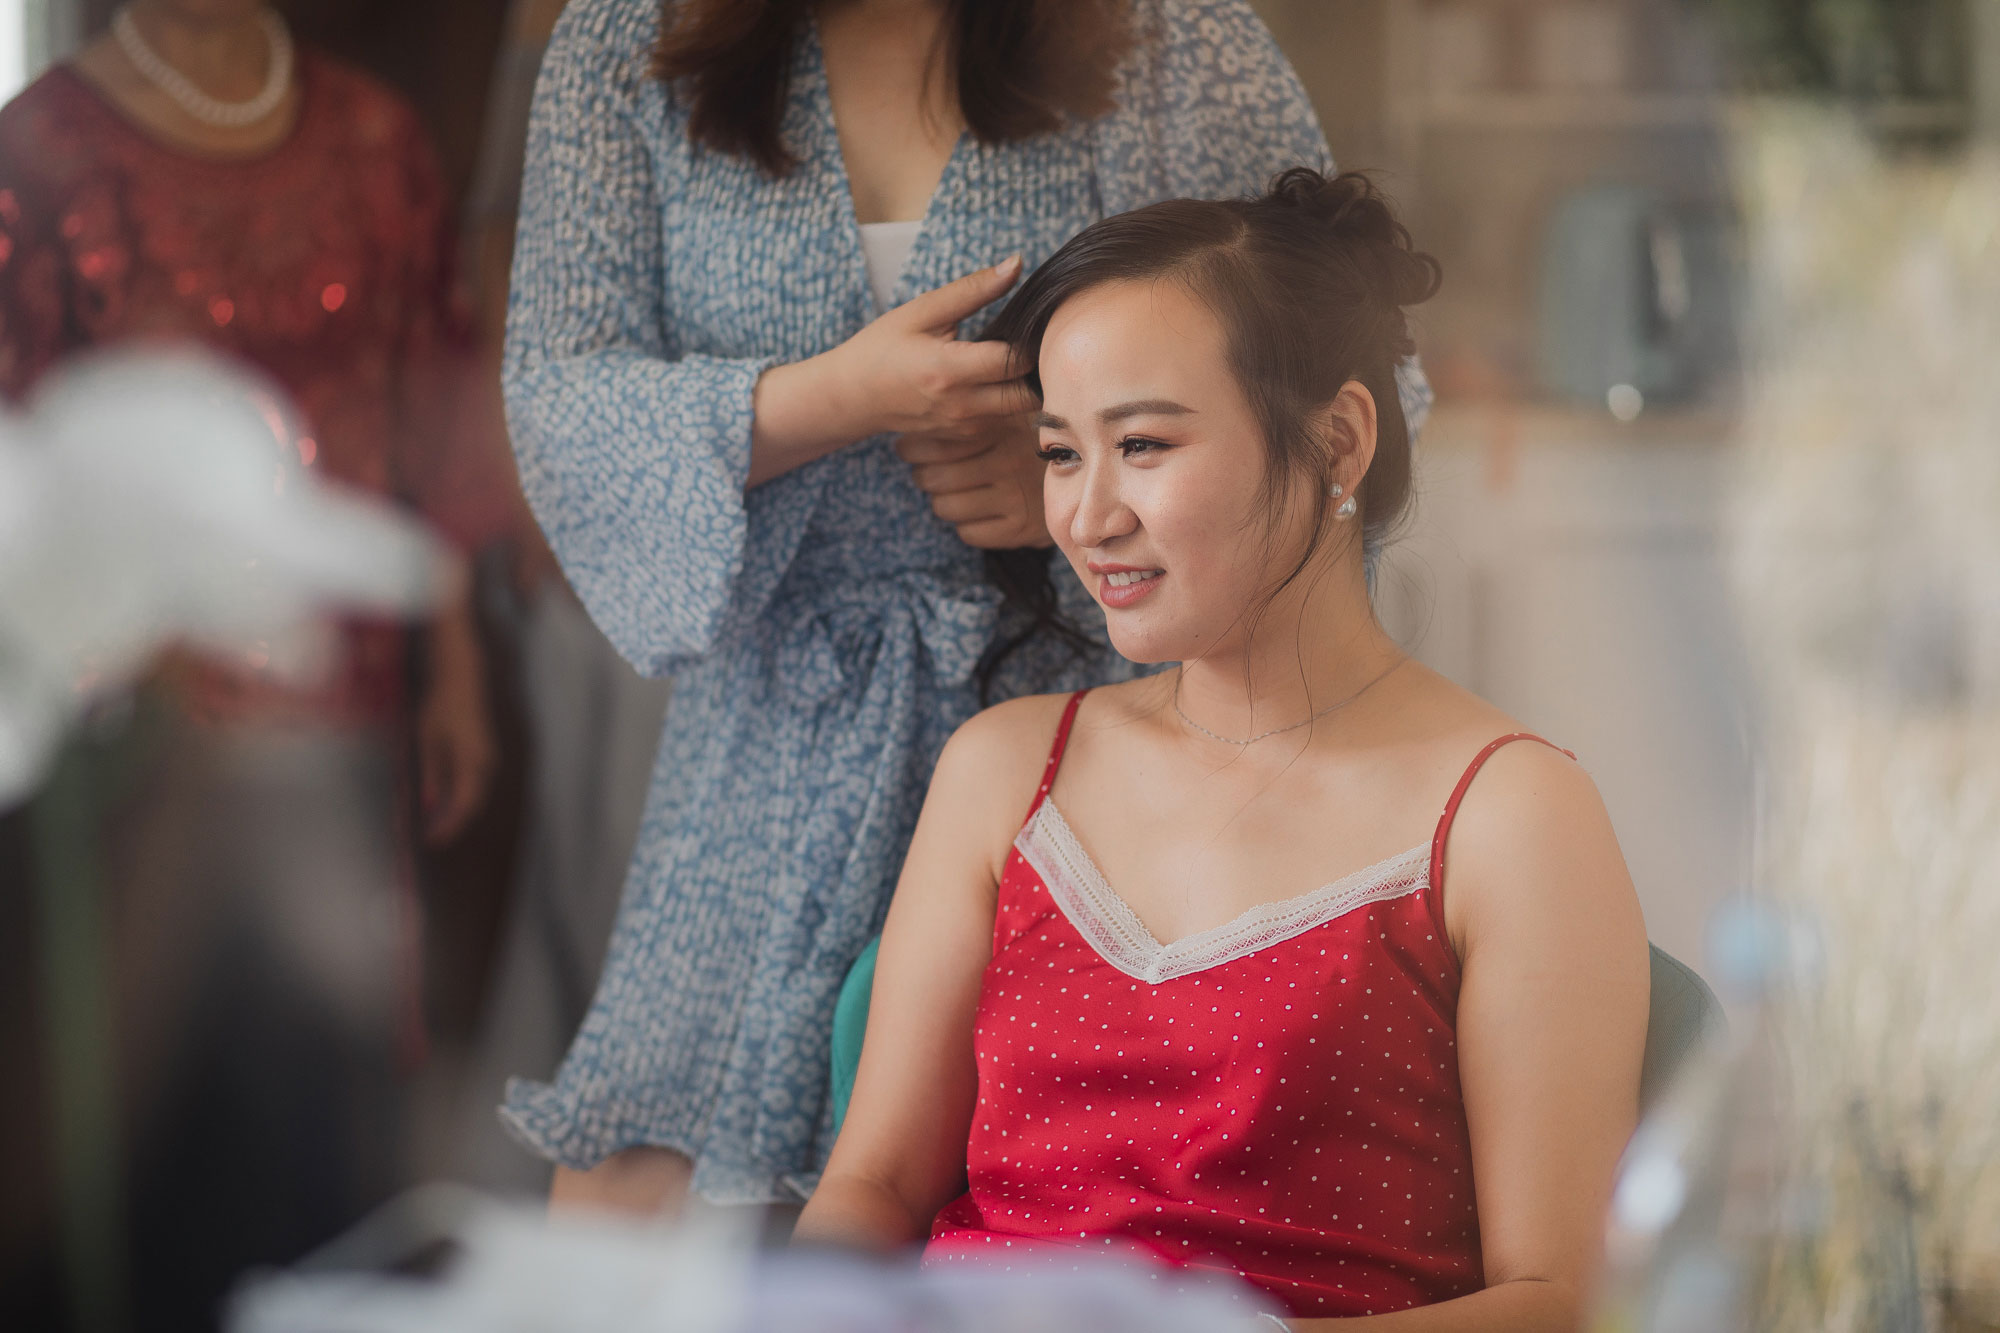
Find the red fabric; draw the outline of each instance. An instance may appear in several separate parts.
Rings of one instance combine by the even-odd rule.
[[[1471,783],[1490,757],[1504,746],[1517,741],[1529,741],[1550,746],[1574,760],[1575,754],[1531,733],[1511,733],[1492,740],[1475,756],[1462,775],[1448,799],[1432,840],[1425,898],[1435,933],[1441,938],[1446,938],[1443,899],[1445,846],[1456,814]],[[1446,949],[1455,985],[1459,975],[1459,961],[1454,950]]]
[[[290,443],[309,467],[371,492],[417,499],[450,533],[476,540],[508,497],[512,472],[493,472],[499,444],[453,436],[451,398],[467,389],[466,325],[452,305],[447,210],[441,178],[415,114],[401,99],[359,72],[310,51],[300,52],[301,107],[294,130],[276,149],[249,159],[215,159],[171,147],[143,132],[67,66],[54,67],[0,111],[0,393],[18,400],[54,363],[83,349],[152,339],[195,340],[247,362],[282,385],[303,415]],[[404,667],[400,629],[375,625],[352,628],[347,675],[314,710],[378,721],[396,711]],[[196,671],[209,702],[222,709],[278,700],[249,682]]]
[[[999,884],[992,959],[984,976],[975,1037],[980,1092],[967,1149],[969,1190],[937,1216],[925,1261],[992,1257],[1045,1242],[1130,1245],[1171,1264],[1240,1274],[1298,1317],[1372,1314],[1450,1299],[1483,1286],[1470,1150],[1454,1048],[1458,966],[1438,921],[1435,871],[1418,890],[1354,908],[1273,944],[1152,986],[1110,965],[1077,929],[1031,865],[1017,850]],[[1053,784],[1080,694],[1066,710],[1030,818]],[[1499,741],[1475,760],[1438,829],[1440,845],[1465,786]]]

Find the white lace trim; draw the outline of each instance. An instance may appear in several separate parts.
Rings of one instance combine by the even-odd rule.
[[[1162,945],[1106,881],[1052,801],[1045,799],[1013,844],[1040,877],[1056,903],[1077,930],[1106,961],[1128,975],[1152,984],[1207,969],[1266,948],[1363,906],[1420,891],[1427,884],[1430,846],[1424,843],[1303,895],[1254,907],[1225,924]]]

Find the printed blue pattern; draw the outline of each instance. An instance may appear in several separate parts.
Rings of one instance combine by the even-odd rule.
[[[642,671],[676,680],[649,801],[598,994],[553,1084],[514,1081],[502,1117],[526,1143],[579,1170],[634,1144],[672,1147],[695,1160],[694,1189],[715,1202],[795,1201],[811,1189],[830,1143],[827,1066],[832,1007],[847,968],[879,926],[938,751],[977,706],[971,671],[1004,625],[978,556],[932,515],[886,436],[865,441],[746,493],[753,387],[763,368],[819,353],[859,331],[873,311],[816,39],[800,41],[783,128],[802,165],[774,181],[743,160],[690,145],[682,106],[645,69],[660,10],[655,0],[573,0],[556,31],[535,95],[514,274],[504,386],[525,491],[574,589],[616,647]],[[1243,0],[1136,0],[1142,30],[1114,113],[1029,141],[989,147],[963,138],[948,163],[897,289],[898,302],[1019,250],[1031,268],[1091,220],[1168,196],[1252,194],[1287,164],[1328,165],[1324,139],[1294,75]],[[1107,647],[1083,657],[1039,642],[1007,663],[1002,692],[1064,691],[1132,673]],[[1058,579],[1078,624],[1103,624],[1087,595],[1066,574]],[[1428,394],[1413,372],[1404,400],[1418,414]]]

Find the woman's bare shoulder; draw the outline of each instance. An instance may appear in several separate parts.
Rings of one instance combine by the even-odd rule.
[[[1036,794],[1045,763],[1069,695],[1025,696],[985,709],[960,726],[944,746],[933,775],[913,851],[926,845],[925,828],[950,828],[957,853],[975,854],[984,860],[996,881],[1014,837]]]
[[[1605,801],[1584,762],[1552,743],[1518,740],[1496,749],[1469,785],[1451,830],[1448,850],[1451,890],[1446,896],[1448,922],[1476,932],[1497,922],[1523,922],[1564,918],[1577,923],[1594,923],[1609,935],[1644,942],[1644,930],[1636,895]],[[1511,721],[1502,735],[1535,733]]]
[[[1039,778],[1071,695],[1065,694],[1023,696],[986,708],[961,725],[947,743],[939,762],[939,779],[964,782],[987,793],[1020,792],[1025,802]]]

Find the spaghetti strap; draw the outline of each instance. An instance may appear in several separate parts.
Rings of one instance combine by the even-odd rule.
[[[1076,691],[1070,698],[1061,717],[1038,790],[1029,807],[1023,824],[1032,819],[1050,792],[1061,762],[1079,706],[1088,689]]]
[[[1542,744],[1574,759],[1574,753],[1532,733],[1511,733],[1497,738],[1485,746],[1470,762],[1447,801],[1433,838],[1424,895],[1437,938],[1446,945],[1444,951],[1456,970],[1458,959],[1446,933],[1443,905],[1443,882],[1445,845],[1458,809],[1472,782],[1487,760],[1500,749],[1515,741],[1531,741]]]

